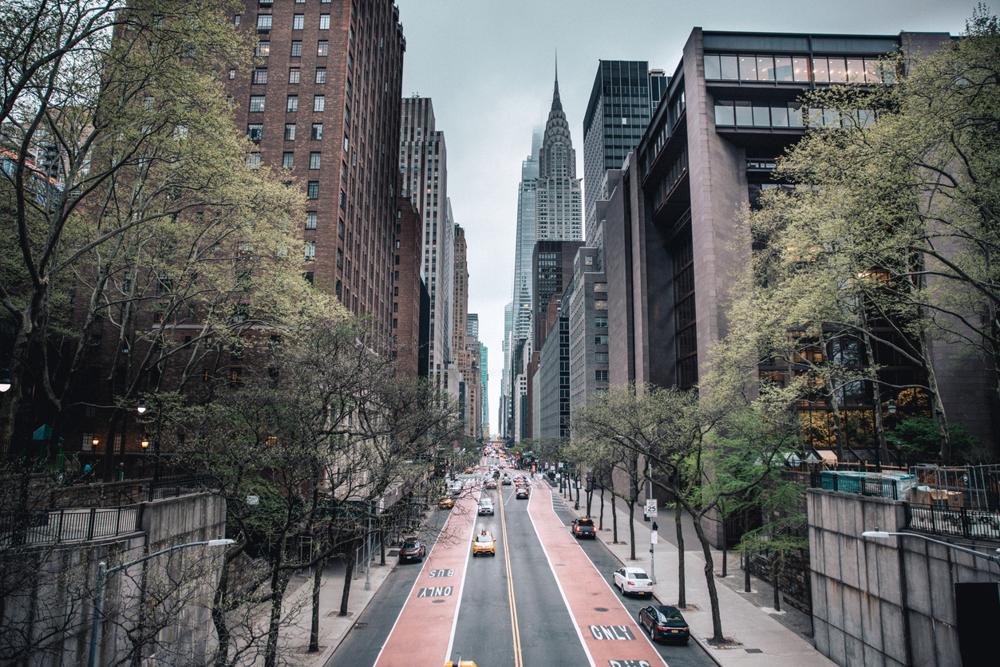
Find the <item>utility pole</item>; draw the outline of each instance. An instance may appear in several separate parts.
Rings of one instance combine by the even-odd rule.
[[[652,529],[650,535],[650,546],[649,550],[650,556],[650,578],[653,584],[656,585],[655,568],[655,552],[654,548],[658,541],[658,527],[655,519],[652,523]]]

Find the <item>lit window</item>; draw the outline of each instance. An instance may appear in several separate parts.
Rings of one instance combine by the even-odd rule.
[[[313,108],[314,112],[320,112],[324,111],[325,107],[325,95],[314,95],[314,103]]]
[[[318,67],[315,71],[315,84],[325,84],[327,80],[327,73],[326,68],[322,67]]]
[[[265,57],[269,56],[270,52],[270,41],[258,41],[256,48],[256,56],[261,57]]]
[[[233,81],[236,77],[236,71],[233,67],[228,70],[228,78]]]
[[[292,30],[300,30],[304,29],[304,14],[294,14],[293,17]]]
[[[317,56],[328,56],[329,44],[327,40],[319,40],[317,44]]]
[[[294,166],[294,152],[284,152],[282,156],[282,167],[286,169],[292,169]]]
[[[262,31],[269,31],[272,26],[272,16],[269,14],[261,14],[257,16],[257,30]]]
[[[307,213],[305,224],[305,229],[312,230],[317,229],[317,214],[314,210]]]
[[[293,40],[291,43],[291,57],[300,57],[302,53],[302,42],[299,40]]]
[[[296,123],[286,123],[284,129],[284,140],[289,141],[295,140],[296,130]]]
[[[318,199],[319,195],[319,181],[309,181],[307,185],[307,198],[313,200]]]
[[[298,95],[288,95],[286,101],[286,112],[297,112],[298,108]]]
[[[321,163],[321,152],[311,152],[309,162],[309,169],[314,170],[320,169]]]

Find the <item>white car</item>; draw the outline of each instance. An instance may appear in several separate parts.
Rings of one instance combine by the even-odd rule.
[[[635,594],[643,597],[652,596],[653,590],[652,582],[645,571],[641,568],[635,567],[622,567],[614,572],[614,584],[624,595]]]
[[[479,500],[478,509],[478,515],[494,515],[494,507],[491,499],[484,497]]]

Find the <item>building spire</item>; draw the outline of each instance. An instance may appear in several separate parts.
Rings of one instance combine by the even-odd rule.
[[[552,106],[552,110],[562,110],[558,82],[558,53],[556,48],[555,55],[554,78],[554,88]]]

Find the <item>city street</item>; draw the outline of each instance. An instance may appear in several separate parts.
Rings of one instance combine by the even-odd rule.
[[[440,667],[448,658],[474,660],[479,667],[608,665],[653,666],[714,665],[698,645],[653,645],[635,620],[639,610],[651,601],[622,597],[612,585],[612,572],[621,565],[599,540],[578,544],[568,531],[572,514],[546,482],[532,482],[530,500],[516,499],[513,485],[491,490],[468,486],[452,510],[437,510],[426,536],[432,548],[424,562],[396,567],[327,665],[333,667],[359,665]],[[471,537],[485,529],[496,537],[496,556],[471,556]],[[496,515],[476,517],[476,501],[481,493],[489,494],[495,505]]]

